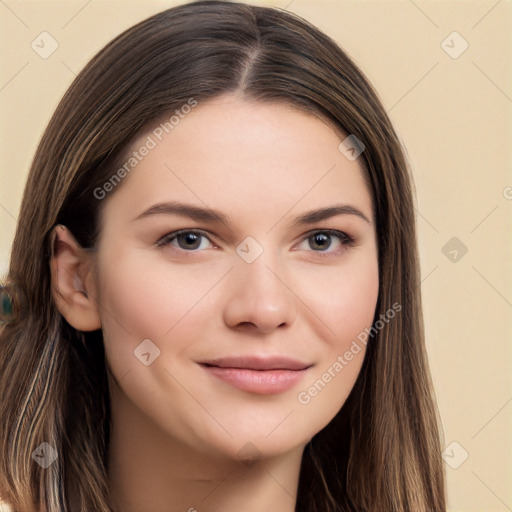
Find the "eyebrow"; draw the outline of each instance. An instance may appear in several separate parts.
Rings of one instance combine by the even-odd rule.
[[[197,221],[209,223],[221,223],[231,228],[232,223],[229,217],[219,211],[208,208],[175,201],[161,203],[155,204],[136,217],[134,221],[157,215],[176,215],[190,218]],[[353,206],[345,204],[337,204],[331,206],[313,210],[307,212],[298,217],[292,222],[291,227],[294,227],[313,224],[326,219],[339,215],[353,215],[359,217],[371,225],[372,223],[364,213],[357,208]]]

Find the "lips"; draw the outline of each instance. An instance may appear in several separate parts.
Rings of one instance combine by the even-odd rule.
[[[268,358],[256,357],[239,357],[221,358],[203,362],[204,365],[222,368],[233,368],[253,370],[287,370],[298,371],[306,369],[311,366],[296,359],[283,356],[273,356]]]
[[[215,359],[199,363],[202,368],[212,377],[220,380],[242,391],[263,395],[273,395],[285,392],[295,386],[304,376],[310,365],[296,359],[283,356],[274,356],[265,358],[257,357],[235,357]]]

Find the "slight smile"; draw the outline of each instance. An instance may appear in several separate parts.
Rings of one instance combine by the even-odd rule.
[[[287,391],[297,384],[304,376],[307,370],[314,365],[304,363],[296,359],[283,356],[274,356],[269,358],[253,357],[240,357],[222,358],[199,363],[209,374],[224,381],[242,391],[263,395],[274,395]]]

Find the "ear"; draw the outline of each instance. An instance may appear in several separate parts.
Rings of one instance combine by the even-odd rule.
[[[65,226],[59,225],[53,229],[51,237],[52,254],[50,262],[52,281],[52,295],[59,311],[71,326],[80,331],[93,331],[101,328],[98,305],[95,299],[96,295],[92,270],[92,257],[79,245],[70,232]]]

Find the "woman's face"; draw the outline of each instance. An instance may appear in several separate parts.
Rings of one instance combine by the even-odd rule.
[[[138,160],[117,190],[105,197],[102,231],[97,254],[97,297],[108,363],[119,384],[111,389],[113,404],[129,419],[131,414],[142,416],[175,441],[212,456],[233,458],[273,456],[302,447],[336,415],[351,391],[363,361],[365,346],[356,337],[373,322],[379,286],[376,234],[371,201],[358,161],[347,158],[338,148],[344,138],[321,120],[279,103],[250,102],[234,96],[225,96],[184,110],[167,132],[157,125],[134,141],[127,153]],[[344,205],[345,209],[329,216],[320,212]]]

